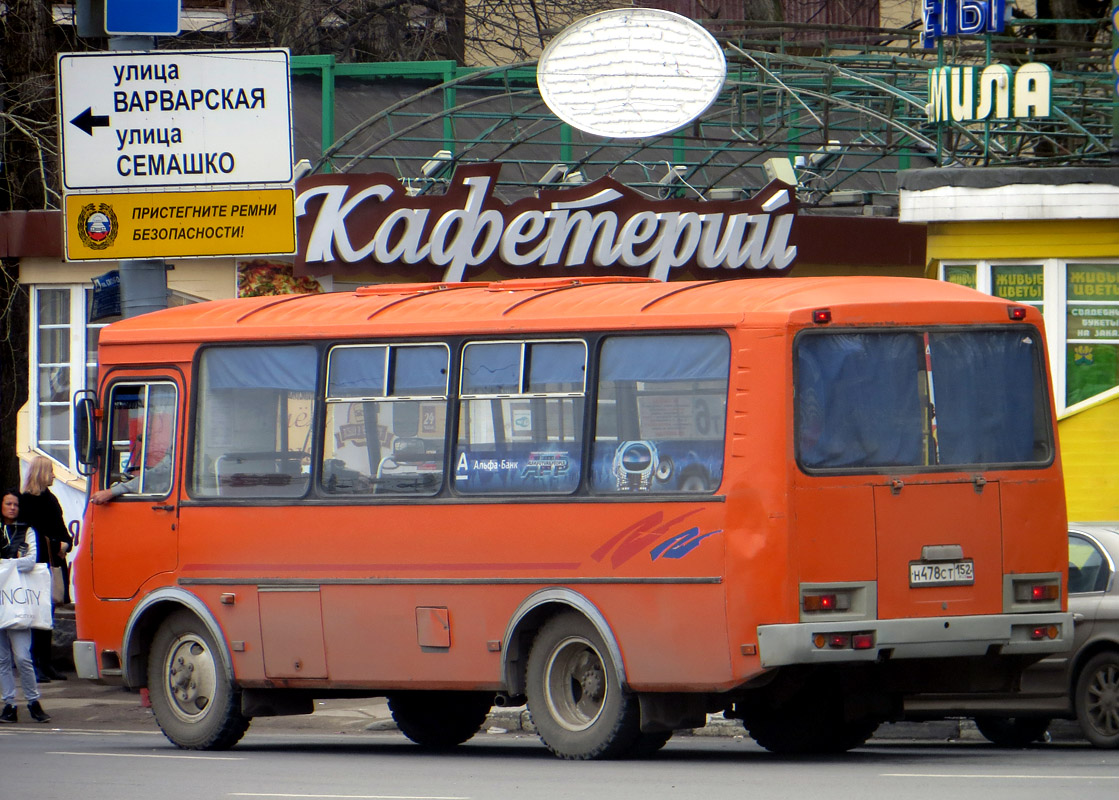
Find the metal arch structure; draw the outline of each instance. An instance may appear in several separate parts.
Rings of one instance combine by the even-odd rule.
[[[728,62],[728,78],[719,99],[693,124],[671,135],[641,140],[606,139],[585,134],[560,121],[544,106],[536,87],[534,61],[483,69],[458,67],[451,62],[344,65],[293,58],[293,73],[322,80],[323,134],[312,171],[385,172],[398,176],[411,194],[440,193],[456,165],[498,161],[504,165],[496,193],[508,202],[544,188],[589,181],[608,175],[651,197],[722,197],[752,194],[769,182],[765,161],[785,157],[795,165],[799,199],[805,206],[874,205],[886,212],[897,205],[896,171],[913,167],[948,166],[1086,166],[1110,164],[1116,121],[1114,88],[1103,46],[1077,44],[1075,57],[1063,58],[1053,70],[1051,114],[1046,118],[930,123],[927,110],[929,70],[940,65],[982,65],[998,60],[1014,65],[1047,48],[1012,37],[965,39],[930,51],[917,48],[915,31],[860,32],[857,38],[836,26],[801,26],[797,47],[720,36]],[[327,66],[330,74],[330,120],[345,105],[350,117],[349,131],[336,139],[328,124]],[[804,56],[803,28],[832,33],[834,41]],[[878,44],[857,44],[872,37]]]

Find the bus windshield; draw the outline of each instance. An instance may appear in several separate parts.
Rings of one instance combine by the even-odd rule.
[[[1034,331],[949,329],[924,331],[838,331],[804,333],[797,341],[795,358],[796,438],[799,462],[806,470],[932,467],[956,468],[982,464],[1037,464],[1050,460],[1053,450],[1039,337]]]

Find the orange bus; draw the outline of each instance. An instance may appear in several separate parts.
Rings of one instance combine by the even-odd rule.
[[[666,283],[642,279],[590,278],[365,287],[352,292],[218,301],[160,311],[115,323],[100,333],[98,392],[78,401],[77,445],[96,491],[118,486],[114,501],[89,506],[74,571],[78,633],[74,651],[79,676],[147,689],[159,726],[180,748],[217,749],[236,744],[254,716],[311,713],[315,697],[386,697],[399,728],[418,744],[441,748],[468,740],[494,705],[526,703],[543,743],[559,757],[584,759],[648,754],[715,711],[741,720],[757,742],[776,752],[837,752],[860,745],[914,693],[1012,690],[1023,667],[1070,642],[1065,506],[1041,316],[1035,309],[928,279],[847,277]]]

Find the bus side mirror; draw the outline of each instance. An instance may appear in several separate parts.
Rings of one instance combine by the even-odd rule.
[[[95,435],[96,403],[94,392],[88,390],[82,390],[76,394],[74,402],[74,439],[77,463],[77,473],[87,477],[93,474],[96,466],[96,439]]]

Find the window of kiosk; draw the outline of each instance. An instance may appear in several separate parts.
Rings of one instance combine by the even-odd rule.
[[[1066,337],[1066,405],[1071,406],[1119,386],[1119,264],[1069,264],[1067,268]]]

